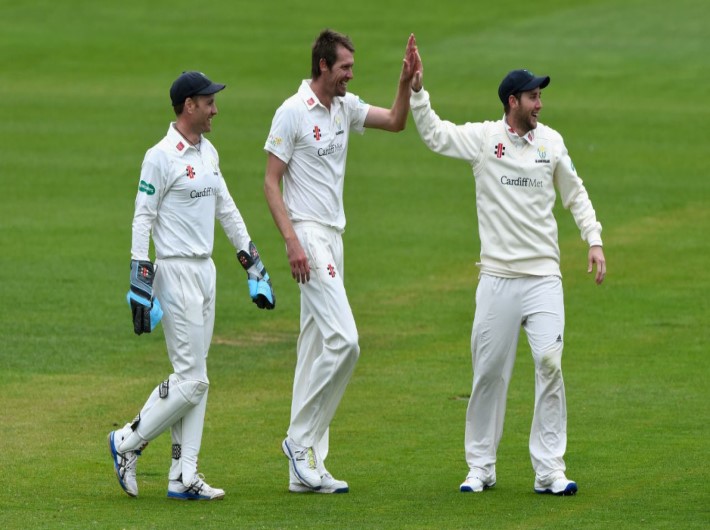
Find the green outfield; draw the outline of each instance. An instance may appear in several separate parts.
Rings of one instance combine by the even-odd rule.
[[[332,3],[156,0],[112,3],[77,0],[0,1],[0,469],[0,528],[126,528],[609,529],[697,529],[710,527],[709,299],[710,151],[702,127],[710,120],[709,3],[698,0],[549,0],[517,4],[453,0]],[[281,241],[263,197],[264,144],[274,110],[310,72],[310,43],[324,26],[350,34],[356,46],[355,78],[348,89],[372,104],[391,105],[407,37],[416,34],[434,107],[442,117],[459,122],[501,118],[496,86],[509,69],[524,67],[551,76],[540,120],[561,132],[601,220],[609,275],[600,288],[586,272],[586,250],[570,213],[558,207],[567,318],[564,369],[569,413],[568,475],[579,483],[579,495],[567,498],[535,495],[527,442],[533,407],[533,367],[525,339],[521,340],[497,468],[497,487],[478,495],[461,495],[457,488],[467,472],[463,451],[464,417],[471,381],[470,341],[478,250],[473,179],[468,164],[436,155],[423,146],[412,123],[399,135],[370,131],[351,140],[346,183],[346,283],[360,333],[362,355],[332,427],[329,470],[350,483],[349,495],[296,495],[287,493],[287,462],[279,447],[287,428],[300,303]],[[132,500],[119,489],[106,445],[106,434],[135,415],[151,390],[170,373],[162,332],[135,337],[124,296],[128,287],[132,214],[140,165],[145,151],[163,136],[172,117],[167,91],[173,79],[184,69],[196,69],[229,86],[220,96],[210,139],[220,151],[222,170],[272,277],[279,304],[274,312],[260,311],[249,301],[245,277],[221,228],[217,229],[214,259],[218,269],[217,324],[209,361],[211,385],[200,468],[209,483],[228,492],[221,503],[183,503],[166,499],[170,438],[166,433],[152,443],[138,463],[139,497]]]

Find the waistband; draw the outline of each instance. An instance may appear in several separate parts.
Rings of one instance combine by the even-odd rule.
[[[291,221],[294,229],[304,228],[305,229],[318,229],[339,234],[343,233],[345,230],[334,226],[328,225],[323,224],[316,221]]]
[[[157,257],[155,262],[166,261],[183,261],[199,263],[202,262],[211,261],[211,256],[164,256],[162,257]]]

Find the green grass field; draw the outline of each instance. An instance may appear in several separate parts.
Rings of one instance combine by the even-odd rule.
[[[0,181],[0,528],[250,528],[487,529],[600,528],[689,529],[710,528],[709,279],[707,234],[710,229],[710,154],[700,126],[710,120],[709,5],[699,0],[567,0],[512,5],[479,1],[321,3],[218,1],[201,4],[182,0],[110,3],[81,0],[0,2]],[[579,483],[580,493],[570,499],[535,495],[527,442],[532,413],[533,367],[525,339],[521,340],[497,468],[498,486],[480,495],[461,495],[457,489],[466,472],[463,450],[464,415],[471,382],[469,342],[478,255],[473,179],[468,165],[429,153],[412,126],[397,136],[373,130],[351,142],[345,193],[347,286],[361,336],[362,358],[332,426],[329,470],[350,482],[350,495],[289,495],[287,463],[279,448],[287,427],[298,324],[298,288],[290,277],[282,242],[263,199],[264,143],[275,108],[310,74],[310,43],[323,26],[349,33],[356,45],[356,76],[349,89],[369,102],[387,107],[392,102],[407,36],[416,33],[425,68],[425,84],[441,117],[459,122],[500,118],[497,85],[507,70],[524,66],[552,77],[540,120],[561,132],[601,219],[609,274],[600,288],[586,272],[586,250],[569,212],[558,209],[567,316],[564,365],[569,411],[568,475]],[[118,488],[106,446],[106,433],[134,416],[153,387],[170,372],[162,334],[134,336],[126,303],[133,201],[143,152],[162,137],[172,116],[168,98],[169,83],[184,69],[198,69],[226,85],[210,137],[220,151],[224,174],[273,278],[278,299],[277,311],[260,313],[248,299],[244,275],[221,229],[217,228],[218,310],[210,364],[211,391],[199,468],[210,483],[228,491],[224,502],[180,503],[166,499],[170,439],[167,433],[153,442],[139,462],[140,498],[131,499]]]

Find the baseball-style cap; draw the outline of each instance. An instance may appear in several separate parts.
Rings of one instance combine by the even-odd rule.
[[[532,90],[539,87],[544,89],[550,82],[550,77],[546,76],[538,77],[526,69],[518,69],[508,73],[501,83],[498,90],[498,94],[501,101],[505,106],[510,95],[526,91]]]
[[[214,83],[201,72],[193,71],[186,71],[181,74],[173,83],[170,90],[170,95],[173,106],[181,104],[189,97],[200,95],[208,95],[216,93],[224,89],[227,85]]]

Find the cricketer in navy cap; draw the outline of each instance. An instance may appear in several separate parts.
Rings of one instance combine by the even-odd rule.
[[[181,74],[173,83],[170,90],[170,95],[173,107],[182,104],[187,98],[198,95],[208,95],[216,93],[224,89],[226,85],[213,82],[202,73],[195,71],[186,71]]]
[[[499,86],[498,93],[501,102],[505,105],[508,101],[509,96],[518,93],[533,90],[538,87],[542,89],[546,87],[550,82],[550,77],[546,76],[536,77],[533,73],[526,69],[518,69],[508,73]]]

